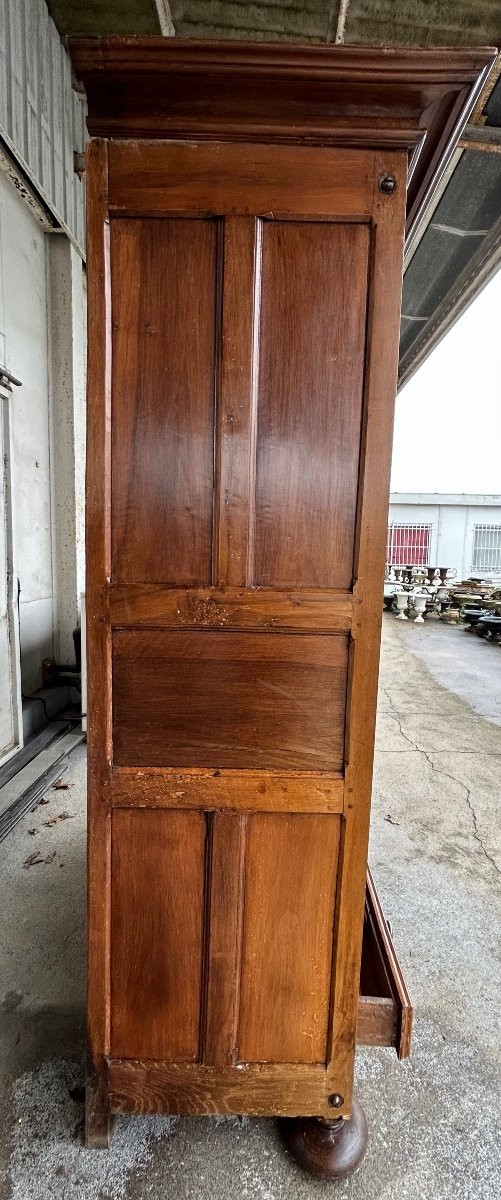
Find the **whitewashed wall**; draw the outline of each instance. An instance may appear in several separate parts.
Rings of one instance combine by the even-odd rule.
[[[85,132],[85,109],[83,97],[72,89],[70,61],[43,0],[0,0],[0,136],[52,211],[58,223],[65,228],[82,252],[84,245],[83,185],[74,172],[74,151],[83,151]]]
[[[72,632],[78,622],[80,596],[85,588],[84,571],[85,475],[86,309],[85,280],[81,258],[67,238],[48,236],[48,308],[50,313],[49,346],[51,480],[52,524],[52,567],[54,594],[54,656],[59,663],[73,662],[74,652]]]
[[[458,579],[468,578],[472,570],[474,530],[475,524],[501,525],[501,497],[485,497],[483,504],[480,496],[467,495],[454,497],[438,494],[433,498],[428,494],[416,494],[414,501],[409,493],[400,502],[397,493],[392,493],[389,511],[389,522],[407,525],[430,524],[432,528],[430,548],[430,565],[455,567]]]
[[[12,449],[12,481],[14,552],[14,570],[20,584],[20,630],[23,690],[26,694],[41,685],[41,665],[43,658],[53,654],[53,618],[52,541],[49,428],[50,413],[48,387],[49,358],[48,353],[48,320],[46,282],[48,239],[10,182],[0,174],[0,275],[2,294],[0,309],[0,336],[7,366],[22,383],[22,387],[14,387],[9,401]]]
[[[73,661],[72,628],[77,624],[84,572],[83,505],[85,413],[85,295],[83,186],[74,171],[74,153],[84,147],[84,101],[72,88],[70,61],[43,0],[0,0],[0,360],[23,384],[13,389],[8,401],[12,448],[12,488],[14,572],[21,586],[19,611],[22,688],[27,695],[40,687],[42,658],[55,656],[61,663]],[[0,689],[9,682],[0,678]]]

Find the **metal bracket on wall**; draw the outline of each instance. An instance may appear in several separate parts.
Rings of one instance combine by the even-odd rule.
[[[13,386],[22,386],[22,382],[18,379],[5,367],[0,367],[0,388],[4,388],[11,393]]]

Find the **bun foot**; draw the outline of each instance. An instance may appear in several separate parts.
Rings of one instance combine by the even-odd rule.
[[[303,1170],[319,1178],[330,1180],[341,1180],[353,1173],[362,1162],[368,1145],[368,1128],[364,1111],[360,1103],[354,1098],[351,1118],[345,1121],[341,1118],[332,1121],[315,1117],[284,1119],[279,1120],[279,1128],[282,1139],[287,1149]]]

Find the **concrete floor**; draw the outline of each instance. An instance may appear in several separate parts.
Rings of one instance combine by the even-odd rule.
[[[302,1175],[281,1149],[273,1121],[120,1119],[110,1152],[88,1152],[82,1146],[85,846],[84,749],[76,750],[66,775],[70,788],[47,793],[47,802],[26,816],[0,848],[2,931],[0,954],[1,1003],[0,1052],[4,1085],[0,1088],[0,1198],[8,1200],[135,1200],[141,1198],[303,1200],[335,1191],[344,1200],[493,1200],[500,1195],[501,1140],[500,983],[499,940],[501,857],[498,780],[501,763],[501,646],[487,645],[460,630],[435,623],[405,625],[388,614],[385,619],[370,860],[415,1004],[415,1031],[412,1060],[399,1065],[392,1050],[367,1051],[358,1055],[358,1092],[369,1116],[371,1147],[360,1172],[342,1185],[324,1185]],[[45,861],[27,868],[22,864],[35,849]],[[63,812],[70,816],[52,825],[46,823]]]

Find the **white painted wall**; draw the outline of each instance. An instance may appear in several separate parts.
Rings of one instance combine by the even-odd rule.
[[[84,541],[85,537],[85,453],[86,337],[85,275],[82,260],[67,237],[47,235],[48,259],[49,361],[52,528],[54,606],[54,656],[59,663],[71,663],[74,659],[73,630],[79,621],[80,596],[85,587]]]
[[[460,496],[453,502],[442,502],[446,497],[436,496],[436,503],[429,503],[431,497],[417,495],[415,501],[408,495],[400,503],[398,494],[392,494],[389,511],[389,522],[400,524],[430,524],[432,528],[430,547],[430,565],[455,568],[459,579],[469,578],[473,568],[474,525],[479,524],[501,525],[501,495],[496,503],[480,504],[477,497],[465,495],[462,502]]]
[[[83,185],[74,172],[73,154],[84,146],[84,100],[71,89],[71,64],[43,0],[0,0],[0,363],[23,382],[8,399],[10,424],[13,567],[21,588],[19,614],[22,689],[28,695],[42,685],[42,659],[53,656],[63,664],[74,660],[72,630],[78,621],[80,595],[84,587],[85,346],[85,278],[82,257],[84,241]],[[0,674],[0,704],[12,709],[13,685],[4,669]]]
[[[0,366],[5,365],[23,384],[13,390],[9,402],[12,450],[12,482],[15,567],[21,588],[19,607],[22,687],[26,695],[42,685],[41,664],[44,657],[54,657],[63,664],[74,661],[72,631],[79,620],[79,598],[84,586],[85,363],[86,353],[85,274],[81,257],[65,234],[45,234],[9,179],[0,173]]]
[[[23,734],[19,641],[19,623],[17,577],[14,577],[13,548],[12,467],[12,452],[10,422],[11,418],[11,386],[3,375],[0,384],[0,463],[2,467],[0,475],[0,765],[22,748]],[[0,313],[0,320],[3,326],[3,318]]]
[[[53,654],[53,600],[48,371],[48,344],[46,264],[46,237],[10,182],[0,173],[0,270],[3,294],[2,338],[3,362],[22,383],[22,387],[14,389],[11,400],[12,476],[14,523],[15,566],[20,583],[20,630],[23,691],[30,692],[41,685],[40,665],[43,658]]]
[[[501,493],[501,269],[492,279],[402,390],[397,399],[391,484],[391,492]]]

